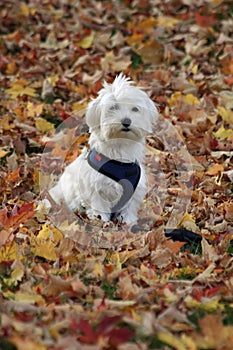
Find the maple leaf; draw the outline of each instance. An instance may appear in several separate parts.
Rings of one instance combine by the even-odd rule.
[[[13,86],[5,91],[10,95],[10,96],[12,99],[16,99],[17,97],[21,97],[25,95],[33,97],[37,96],[36,95],[36,90],[28,86],[28,82],[22,81],[17,81],[12,85]]]
[[[23,205],[19,206],[16,204],[13,208],[11,212],[8,212],[7,208],[0,210],[0,224],[4,226],[4,228],[10,227],[14,229],[18,227],[18,226],[26,221],[30,218],[34,216],[35,212],[34,207],[34,203],[29,203],[25,204],[21,204]]]
[[[1,245],[0,254],[0,262],[11,261],[22,258],[22,255],[20,254],[20,250],[18,245],[17,244],[13,239],[12,241],[5,243],[2,247]]]
[[[36,237],[32,236],[31,239],[32,245],[34,246],[33,251],[35,255],[51,260],[56,260],[57,255],[55,251],[55,248],[58,243],[63,239],[63,234],[56,228],[52,226],[48,226],[44,224]]]
[[[206,315],[203,319],[199,321],[200,333],[194,332],[193,337],[198,347],[205,349],[212,349],[210,348],[217,349],[230,349],[228,346],[233,344],[233,326],[225,326],[222,324],[222,320],[220,315]]]
[[[40,115],[42,112],[44,107],[44,103],[38,104],[36,105],[29,101],[28,101],[27,105],[27,109],[28,113],[27,113],[29,117],[34,117]]]
[[[53,134],[55,132],[55,128],[54,124],[51,124],[53,123],[47,121],[46,119],[42,118],[37,118],[35,124],[36,124],[36,128],[41,131],[45,133],[48,132],[49,132]]]
[[[111,345],[119,345],[130,339],[134,334],[134,332],[124,327],[115,328],[121,319],[121,316],[114,316],[110,317],[105,317],[98,325],[94,331],[93,327],[85,320],[81,320],[78,324],[72,326],[80,330],[83,334],[79,335],[79,340],[85,343],[90,344],[94,344],[100,342],[102,338],[106,338],[107,343]]]

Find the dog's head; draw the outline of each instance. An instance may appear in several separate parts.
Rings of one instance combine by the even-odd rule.
[[[86,115],[86,120],[91,132],[95,133],[98,138],[103,140],[107,140],[119,138],[124,138],[138,141],[144,138],[147,133],[151,133],[153,124],[157,121],[158,113],[156,106],[148,96],[141,88],[133,86],[133,82],[122,74],[118,75],[112,84],[104,82],[103,87],[99,92],[99,96],[94,100],[89,103]]]

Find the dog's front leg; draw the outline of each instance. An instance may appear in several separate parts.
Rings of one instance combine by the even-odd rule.
[[[145,196],[146,191],[146,187],[142,181],[140,185],[138,188],[137,188],[134,194],[128,204],[128,206],[124,209],[120,215],[122,216],[122,222],[132,225],[137,224],[138,216],[138,212],[140,208],[142,202]]]
[[[91,199],[91,201],[90,206],[86,207],[86,213],[88,217],[90,220],[94,220],[95,218],[99,218],[105,222],[109,222],[110,220],[110,213],[109,215],[110,209],[106,208],[106,203],[105,203],[102,201],[100,199],[98,195],[93,195]]]

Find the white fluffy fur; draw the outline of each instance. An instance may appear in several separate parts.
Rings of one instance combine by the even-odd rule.
[[[112,84],[104,82],[103,87],[99,92],[98,97],[89,103],[86,115],[86,120],[91,132],[89,143],[90,147],[95,149],[112,159],[128,162],[134,162],[137,160],[141,167],[141,177],[138,185],[132,197],[122,210],[118,218],[121,222],[132,224],[137,222],[138,211],[146,193],[146,179],[145,172],[142,166],[144,160],[145,134],[152,132],[152,125],[156,122],[158,114],[157,109],[146,93],[138,87],[133,86],[133,82],[122,74],[118,75]],[[103,221],[109,221],[112,207],[117,203],[122,193],[122,187],[115,181],[99,173],[88,164],[87,159],[88,150],[84,149],[82,153],[74,162],[67,166],[57,185],[50,190],[50,194],[57,203],[64,201],[68,208],[72,211],[81,211],[85,210],[90,219],[100,216]],[[126,132],[122,124],[124,118],[131,119],[131,124]]]

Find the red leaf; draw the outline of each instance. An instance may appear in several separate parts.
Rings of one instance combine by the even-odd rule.
[[[121,320],[121,316],[111,316],[113,317],[108,317],[102,320],[98,326],[96,330],[96,333],[101,334],[105,334],[113,330],[117,323]]]
[[[205,293],[208,298],[210,298],[214,296],[221,291],[222,288],[220,287],[211,287],[213,288],[209,288],[206,292],[207,293]]]
[[[7,214],[8,212],[6,206],[4,209],[0,210],[0,229],[5,225],[8,219]]]
[[[26,221],[34,215],[35,211],[36,210],[33,210],[34,203],[28,203],[20,206],[16,205],[13,208],[11,212],[8,212],[6,208],[2,209],[0,212],[0,230],[2,225],[4,228],[11,227],[16,228],[22,223]]]
[[[215,19],[215,16],[213,15],[202,15],[198,12],[195,12],[195,17],[196,23],[200,26],[205,27],[209,27],[213,26],[213,23]]]
[[[109,334],[109,343],[113,345],[119,345],[126,342],[127,341],[134,336],[135,333],[132,331],[124,327],[117,329],[113,329]]]
[[[82,319],[77,325],[77,329],[81,331],[83,334],[84,335],[79,335],[79,340],[84,343],[88,344],[95,343],[97,338],[95,333],[92,327],[89,323],[88,321]]]

